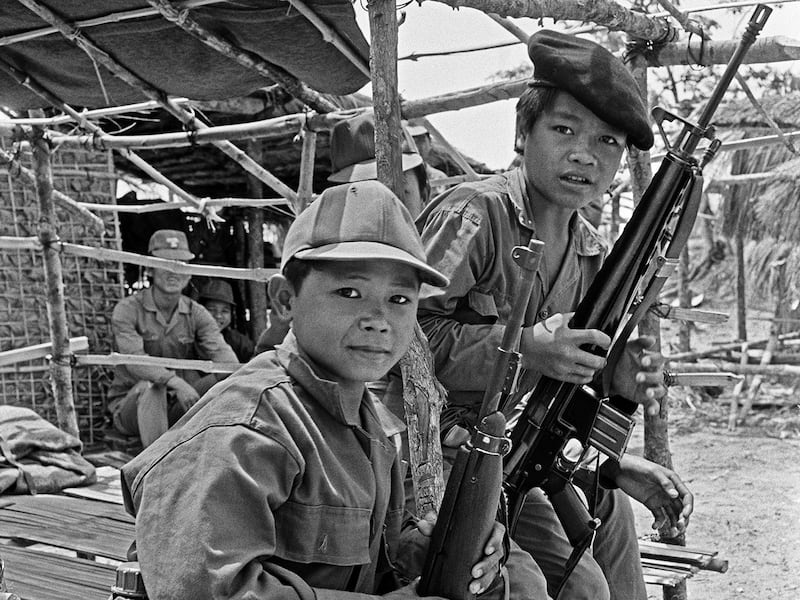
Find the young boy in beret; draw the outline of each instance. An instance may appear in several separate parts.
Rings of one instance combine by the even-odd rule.
[[[225,280],[213,278],[205,282],[202,286],[197,300],[205,307],[215,320],[226,343],[232,348],[240,362],[244,363],[250,360],[254,353],[254,343],[248,336],[235,329],[232,325],[233,317],[236,306],[231,285]]]
[[[126,509],[135,514],[138,559],[150,599],[259,598],[352,599],[384,594],[388,598],[417,598],[414,583],[399,587],[393,570],[400,541],[404,507],[401,466],[394,443],[384,433],[394,419],[368,392],[364,383],[381,378],[405,351],[413,334],[420,284],[443,287],[448,279],[429,266],[410,215],[388,188],[377,182],[365,181],[329,188],[295,220],[287,233],[276,295],[280,311],[292,319],[292,327],[284,342],[272,351],[265,352],[210,390],[175,427],[122,469]],[[486,557],[475,565],[470,590],[502,589],[499,573],[503,528],[498,525],[486,547]],[[430,532],[430,523],[421,522],[418,530]]]
[[[589,383],[606,360],[582,349],[582,345],[610,346],[609,336],[597,330],[573,330],[566,325],[605,257],[605,248],[597,232],[578,211],[603,195],[611,183],[627,145],[649,150],[654,140],[636,83],[620,60],[594,42],[544,29],[529,38],[529,53],[534,65],[534,77],[518,102],[516,148],[522,155],[522,166],[486,180],[461,184],[433,200],[417,220],[430,264],[446,275],[452,283],[442,292],[420,298],[419,320],[429,340],[438,377],[448,390],[448,405],[442,416],[445,456],[466,439],[475,422],[489,372],[517,291],[518,267],[511,257],[512,248],[536,238],[546,243],[522,334],[522,398],[542,375],[572,383]],[[587,482],[586,491],[595,515],[603,521],[591,552],[586,552],[558,598],[604,600],[647,600],[632,511],[625,493],[649,506],[659,524],[667,518],[677,531],[684,528],[692,509],[692,495],[673,471],[628,454],[620,463],[604,462],[599,481],[621,489],[596,489],[595,460],[585,462],[576,479]],[[549,594],[554,595],[572,549],[548,500],[537,488],[529,494],[513,538],[532,555],[547,577]],[[614,392],[644,405],[648,412],[657,411],[665,390],[662,383],[663,356],[645,351],[654,343],[650,337],[629,341],[629,352],[613,374]]]

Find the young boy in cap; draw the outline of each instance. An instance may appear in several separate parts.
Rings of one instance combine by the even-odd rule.
[[[511,257],[512,248],[536,238],[546,243],[521,338],[523,372],[520,398],[532,390],[541,375],[572,383],[589,383],[606,360],[582,349],[585,344],[608,348],[610,338],[598,330],[572,330],[566,324],[602,263],[606,251],[596,230],[580,215],[579,210],[608,190],[628,144],[646,150],[654,143],[647,114],[635,82],[621,61],[592,41],[543,29],[529,38],[529,53],[534,64],[534,77],[517,104],[518,129],[515,149],[523,155],[520,167],[486,180],[461,184],[433,200],[417,220],[429,262],[452,281],[444,293],[426,295],[420,299],[419,319],[433,352],[437,376],[448,390],[448,405],[442,416],[445,455],[465,439],[476,418],[490,369],[516,294],[518,267]],[[633,516],[627,497],[619,490],[600,488],[595,495],[594,461],[587,461],[578,472],[597,517],[603,522],[591,552],[586,552],[558,598],[604,600],[646,600]],[[692,509],[692,496],[675,472],[628,454],[620,463],[603,462],[600,482],[620,489],[648,506],[659,524],[667,518],[677,531],[684,528]],[[537,488],[529,494],[513,538],[543,569],[551,596],[555,593],[572,549],[548,500]],[[663,357],[646,351],[654,340],[645,337],[628,343],[629,353],[613,373],[614,392],[645,405],[647,412],[657,411],[664,390],[661,371]]]
[[[191,277],[155,267],[152,271],[151,286],[120,301],[114,308],[112,322],[115,350],[120,353],[184,359],[199,359],[230,363],[239,363],[233,351],[223,338],[213,317],[201,305],[181,293]],[[159,366],[119,365],[114,368],[113,378],[109,391],[109,409],[115,429],[126,435],[138,435],[144,447],[148,446],[181,417],[199,398],[198,388],[207,388],[201,373],[191,370],[174,370]],[[148,251],[151,256],[167,259],[186,261],[194,258],[183,231],[157,230],[149,240]]]
[[[198,301],[204,306],[216,321],[226,343],[232,348],[240,362],[244,363],[252,358],[254,351],[253,341],[247,336],[232,327],[233,314],[236,306],[231,285],[226,281],[219,279],[210,279],[202,285],[198,298]]]
[[[126,508],[136,515],[137,552],[145,585],[150,598],[301,598],[305,599],[360,598],[383,594],[388,598],[416,598],[414,584],[398,588],[393,573],[403,517],[402,471],[395,446],[383,432],[393,419],[368,392],[364,383],[380,378],[404,354],[413,333],[420,285],[445,286],[448,280],[428,265],[410,214],[387,188],[378,182],[366,181],[329,188],[297,218],[287,233],[276,295],[279,309],[292,319],[292,328],[281,346],[258,356],[207,393],[175,427],[122,469]],[[472,592],[501,587],[498,577],[503,527],[498,526],[486,547],[486,558],[474,566]]]

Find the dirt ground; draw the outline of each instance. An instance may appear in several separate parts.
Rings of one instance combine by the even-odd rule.
[[[765,379],[761,392],[745,422],[729,432],[727,424],[732,388],[704,390],[677,387],[670,389],[670,446],[674,465],[695,496],[695,508],[686,537],[688,546],[715,550],[730,563],[727,573],[702,571],[687,581],[687,596],[692,600],[768,599],[773,600],[800,600],[800,381]],[[735,340],[732,324],[724,326],[699,326],[693,334],[691,348],[696,350],[715,342]],[[753,321],[748,320],[748,339],[765,338],[769,323],[763,314],[753,313]],[[650,533],[651,515],[643,506],[635,505],[640,534]],[[667,355],[677,327],[674,321],[662,326],[662,340]],[[710,301],[699,308],[732,313],[730,301],[715,305]],[[635,452],[641,449],[643,425],[639,424],[630,448]],[[651,587],[651,600],[662,599],[661,587]]]

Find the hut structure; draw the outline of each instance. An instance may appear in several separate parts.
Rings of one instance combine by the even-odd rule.
[[[265,209],[292,218],[320,191],[324,160],[314,160],[327,131],[338,121],[366,108],[361,101],[341,101],[372,80],[379,179],[400,192],[400,121],[518,96],[527,86],[524,79],[501,82],[412,102],[400,99],[397,83],[397,18],[395,2],[369,2],[371,38],[369,45],[355,22],[352,4],[345,0],[271,2],[206,0],[116,0],[99,4],[68,0],[18,0],[0,5],[0,103],[13,118],[0,123],[3,140],[0,163],[7,181],[0,189],[3,214],[0,269],[5,287],[0,296],[8,325],[0,330],[0,351],[14,352],[47,341],[52,358],[47,369],[13,356],[0,365],[0,402],[33,405],[65,430],[94,442],[98,427],[104,362],[75,355],[69,339],[86,334],[91,353],[106,355],[110,347],[107,324],[110,307],[124,292],[124,264],[168,267],[178,271],[263,284],[274,271],[264,267],[262,228]],[[235,238],[243,233],[230,223],[219,226],[222,207],[238,207],[248,225],[247,256],[229,266],[169,264],[123,250],[119,214],[112,182],[133,172],[167,187],[182,212],[200,229],[226,231]],[[527,2],[444,0],[445,5],[479,8],[522,40],[528,37],[509,17],[589,22],[646,42],[631,58],[631,66],[645,89],[647,66],[727,63],[739,40],[709,41],[687,35],[693,29],[685,14],[670,10],[671,19],[632,11],[609,0],[595,1],[590,15],[584,2]],[[797,59],[797,44],[783,39],[763,39],[747,54],[748,63]],[[135,133],[118,129],[118,114],[134,115],[156,109],[163,111],[152,125],[138,124]],[[649,179],[649,157],[636,153],[631,156],[633,190],[639,195]],[[448,154],[468,179],[478,177],[477,167],[458,154]],[[233,99],[257,107],[235,117],[221,103]],[[420,355],[416,366],[429,390],[436,391]],[[265,312],[249,290],[251,311],[257,316]],[[649,455],[668,462],[668,451]],[[297,173],[281,170],[288,164],[299,166]],[[228,116],[210,122],[205,113]],[[137,206],[141,215],[153,208]]]

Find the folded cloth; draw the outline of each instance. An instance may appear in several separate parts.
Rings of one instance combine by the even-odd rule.
[[[22,407],[0,406],[0,493],[54,493],[64,488],[92,484],[96,478],[95,467],[80,455],[82,444],[78,438],[60,430],[31,410]]]

